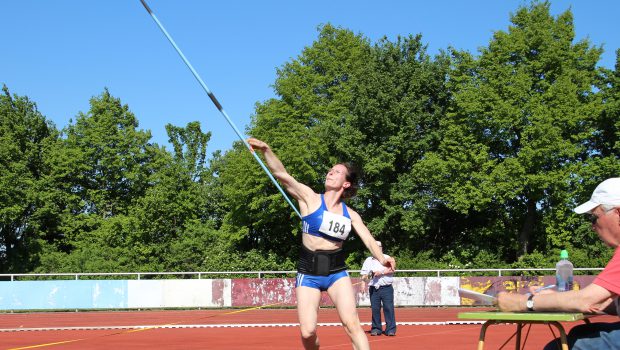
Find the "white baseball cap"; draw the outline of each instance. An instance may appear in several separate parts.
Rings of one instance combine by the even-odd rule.
[[[590,200],[578,206],[574,210],[577,214],[581,214],[589,212],[598,206],[603,204],[620,206],[620,178],[609,178],[598,185],[593,192]]]

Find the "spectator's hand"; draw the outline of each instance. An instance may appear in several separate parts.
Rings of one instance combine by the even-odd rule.
[[[616,309],[614,303],[614,299],[612,298],[608,298],[602,302],[598,304],[596,304],[590,305],[587,312],[589,313],[600,314],[615,314],[617,310]]]
[[[372,280],[374,273],[372,270],[365,274],[363,274],[361,275],[361,279],[364,281]]]
[[[557,291],[556,290],[552,288],[542,290],[538,290],[542,287],[538,286],[530,286],[529,288],[529,292],[532,294],[536,295],[541,294],[550,294],[557,293]]]

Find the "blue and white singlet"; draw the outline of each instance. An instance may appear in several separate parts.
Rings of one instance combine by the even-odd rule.
[[[314,212],[302,218],[302,232],[315,236],[324,238],[332,241],[341,242],[346,240],[352,228],[351,223],[351,219],[346,206],[344,202],[342,203],[343,215],[335,214],[328,211],[325,202],[323,193],[321,196],[321,206]]]

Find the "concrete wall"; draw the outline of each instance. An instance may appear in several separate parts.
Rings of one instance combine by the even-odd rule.
[[[47,281],[0,281],[0,310],[48,310],[71,309],[126,309],[161,308],[206,308],[270,306],[294,306],[296,302],[295,293],[295,278],[279,278],[267,279],[249,278],[247,279],[198,279],[186,280],[182,279],[156,280],[69,280]],[[517,277],[398,277],[394,279],[395,301],[396,306],[446,306],[473,305],[475,301],[459,297],[458,288],[465,288],[492,295],[502,291],[525,293],[530,285],[554,284],[553,276],[539,276],[535,277],[519,276]],[[363,306],[370,306],[368,291],[357,277],[351,279],[358,305]],[[595,276],[575,276],[575,289],[582,288],[593,280]],[[324,306],[332,305],[327,293],[323,293],[322,302]]]

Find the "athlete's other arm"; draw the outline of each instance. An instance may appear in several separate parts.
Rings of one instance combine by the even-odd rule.
[[[381,248],[377,245],[376,241],[366,226],[363,222],[359,214],[353,210],[349,208],[349,213],[352,222],[352,226],[356,233],[364,243],[371,253],[373,257],[379,261],[383,265],[387,267],[391,272],[395,271],[396,265],[395,260],[391,257],[386,259],[383,254]]]

